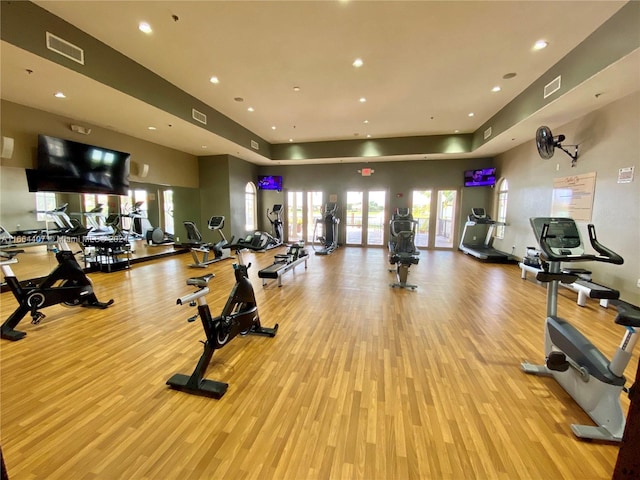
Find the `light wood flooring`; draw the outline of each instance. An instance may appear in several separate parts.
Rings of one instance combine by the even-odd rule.
[[[1,341],[1,445],[11,480],[168,479],[381,479],[609,479],[613,471],[619,446],[578,441],[571,432],[570,423],[592,423],[553,379],[526,375],[519,370],[521,360],[542,361],[545,287],[522,278],[516,265],[483,264],[459,252],[424,251],[408,278],[419,286],[417,291],[391,289],[385,249],[341,248],[328,257],[311,256],[307,271],[302,264],[284,276],[281,289],[274,282],[263,288],[256,272],[284,250],[246,255],[264,326],[281,325],[275,338],[240,336],[215,353],[206,377],[229,383],[227,394],[220,400],[190,395],[169,389],[164,382],[177,371],[190,375],[202,351],[203,330],[199,322],[185,322],[196,310],[175,304],[176,299],[192,290],[184,284],[187,277],[215,272],[208,300],[215,314],[222,308],[233,282],[232,259],[217,263],[204,270],[187,268],[192,256],[185,254],[135,265],[126,271],[91,274],[99,300],[115,299],[115,304],[105,311],[55,306],[43,310],[47,317],[37,326],[25,319],[18,327],[28,335],[18,342]],[[609,356],[617,347],[623,330],[612,322],[616,311],[602,308],[593,300],[584,309],[576,305],[574,292],[561,289],[559,313],[569,318]],[[4,320],[17,305],[10,292],[1,294],[0,316]],[[638,363],[637,350],[626,373],[633,380]]]

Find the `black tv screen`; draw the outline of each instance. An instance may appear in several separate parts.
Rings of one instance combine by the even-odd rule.
[[[282,176],[274,176],[268,175],[270,176],[258,176],[258,188],[261,190],[274,190],[281,191],[283,186]]]
[[[36,171],[27,171],[27,178],[30,191],[44,191],[128,195],[129,185],[130,154],[114,150],[43,135],[38,135],[37,167]]]
[[[465,171],[464,176],[464,186],[467,187],[492,186],[495,186],[496,182],[496,167],[491,167],[482,169],[470,170]]]

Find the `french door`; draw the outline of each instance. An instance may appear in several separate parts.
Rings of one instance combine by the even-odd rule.
[[[387,227],[386,191],[380,190],[372,190],[367,192],[357,191],[347,191],[346,219],[344,220],[346,231],[346,245],[354,245],[381,246],[385,245],[385,234]]]
[[[289,191],[287,195],[287,242],[303,241],[303,192]]]
[[[453,249],[456,236],[456,226],[455,222],[457,207],[457,190],[437,190],[435,194],[436,202],[432,201],[433,190],[413,190],[412,195],[412,216],[419,222],[415,241],[416,247],[428,248]]]

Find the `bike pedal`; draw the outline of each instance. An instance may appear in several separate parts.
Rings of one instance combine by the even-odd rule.
[[[565,353],[555,351],[550,353],[546,360],[546,365],[549,370],[563,372],[569,369],[570,365],[566,358]]]

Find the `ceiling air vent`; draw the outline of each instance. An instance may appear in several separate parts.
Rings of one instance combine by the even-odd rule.
[[[46,45],[48,49],[59,54],[80,64],[84,65],[84,50],[48,32],[46,32]]]
[[[256,150],[259,150],[259,146],[258,142],[257,142],[253,140],[251,140],[251,147]]]
[[[485,141],[487,139],[491,136],[492,132],[492,127],[488,127],[484,132],[484,137]]]
[[[195,109],[192,109],[192,118],[197,121],[205,125],[207,124],[207,115]]]
[[[558,76],[548,84],[544,87],[544,97],[542,98],[546,98],[554,93],[560,89],[561,85],[561,76]]]

